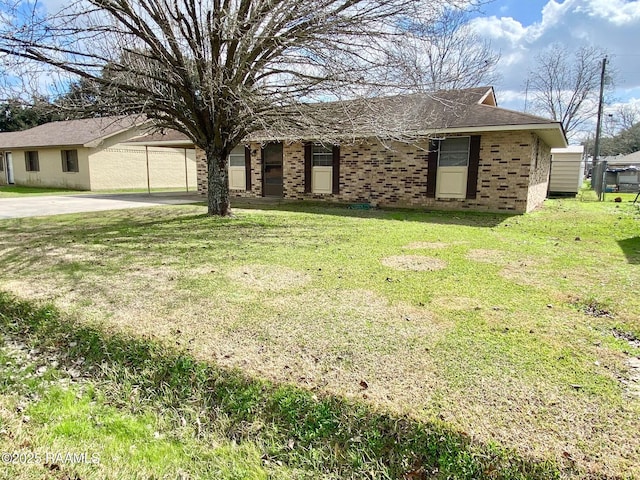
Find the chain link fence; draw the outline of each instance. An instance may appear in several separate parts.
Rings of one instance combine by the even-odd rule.
[[[598,200],[603,201],[606,192],[607,186],[606,180],[607,162],[602,160],[597,162],[595,166],[592,170],[591,182],[593,190],[597,193]]]

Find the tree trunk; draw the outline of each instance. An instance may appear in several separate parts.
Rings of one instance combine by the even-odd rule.
[[[205,149],[208,169],[208,214],[211,216],[227,216],[231,214],[230,205],[228,174],[227,156],[224,152],[213,148]]]

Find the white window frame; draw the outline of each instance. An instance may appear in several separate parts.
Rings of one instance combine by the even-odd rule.
[[[245,149],[244,145],[237,145],[230,153],[228,157],[229,173],[229,190],[246,190],[246,170]]]
[[[436,179],[436,197],[446,199],[465,199],[470,159],[470,146],[471,136],[461,136],[459,137],[450,137],[440,141],[438,152],[438,165]],[[466,158],[465,166],[461,164],[447,165],[442,165],[443,144],[449,140],[458,140],[461,139],[467,139]],[[463,150],[452,150],[452,153],[459,154]]]
[[[333,191],[333,149],[331,146],[327,146],[320,144],[312,144],[312,156],[311,160],[312,168],[312,186],[311,191],[315,194],[331,194]],[[327,155],[330,159],[329,165],[326,165],[327,161],[326,162]]]

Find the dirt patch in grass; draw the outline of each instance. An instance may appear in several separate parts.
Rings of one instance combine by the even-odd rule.
[[[53,247],[44,249],[43,253],[49,262],[46,263],[73,262],[91,262],[97,259],[98,256],[88,251],[84,248],[77,248]]]
[[[81,312],[82,316],[88,319],[107,319],[111,325],[133,333],[137,333],[156,328],[162,333],[170,332],[169,324],[165,325],[165,318],[170,319],[172,309],[177,308],[179,313],[180,305],[185,302],[185,293],[177,288],[177,282],[181,276],[179,272],[169,267],[160,266],[156,267],[137,265],[124,268],[120,275],[102,275],[95,273],[84,272],[70,276],[60,272],[52,272],[35,276],[29,281],[15,279],[7,281],[2,288],[22,298],[28,298],[54,303],[65,312]]]
[[[311,278],[305,273],[286,267],[274,265],[245,265],[232,269],[227,275],[230,279],[240,283],[245,286],[258,291],[279,290],[284,290],[299,287],[309,282]]]
[[[504,264],[508,262],[508,253],[504,251],[500,250],[484,249],[472,249],[467,253],[466,258],[473,261],[484,263],[496,264],[500,265]]]
[[[54,284],[55,280],[50,276],[35,276],[30,280],[26,280],[16,279],[3,282],[2,289],[15,295],[22,298],[27,298],[40,301],[53,301],[60,296],[60,290],[65,288]]]
[[[417,271],[435,271],[444,269],[448,265],[445,261],[437,258],[417,255],[399,255],[397,256],[392,256],[381,259],[384,266],[398,270]]]
[[[540,270],[540,263],[530,260],[520,260],[516,261],[508,262],[499,273],[499,275],[506,279],[522,285],[530,286],[542,289],[548,289],[550,286],[548,279]]]
[[[571,392],[507,374],[501,379],[479,374],[476,380],[466,385],[450,385],[446,387],[444,397],[452,400],[461,408],[458,412],[450,410],[446,404],[442,406],[442,414],[445,420],[457,426],[472,437],[486,441],[499,438],[504,444],[517,445],[518,451],[536,458],[544,457],[552,452],[554,461],[570,469],[578,464],[590,473],[579,478],[618,478],[616,474],[634,467],[638,443],[630,441],[620,428],[632,420],[638,410],[621,406],[604,405],[595,398],[584,394],[577,390]],[[602,462],[601,454],[607,455],[607,461]],[[528,418],[536,418],[535,422],[524,420]],[[617,455],[609,456],[614,449]]]
[[[270,313],[270,317],[257,324],[248,322],[234,329],[227,347],[234,345],[233,361],[242,363],[261,374],[280,380],[300,382],[310,388],[320,388],[344,395],[372,399],[393,407],[414,405],[417,397],[428,398],[439,382],[439,375],[427,353],[451,326],[426,309],[415,307],[402,303],[392,304],[376,293],[366,290],[345,290],[330,292],[316,290],[304,294],[282,295],[265,300],[264,309]]]
[[[33,239],[25,237],[24,239],[17,239],[16,244],[22,241],[26,244],[31,244],[26,247],[13,247],[0,250],[0,257],[3,261],[4,270],[13,274],[20,274],[25,273],[32,275],[34,271],[41,272],[47,269],[64,269],[75,263],[80,268],[92,269],[97,265],[103,265],[117,261],[123,258],[127,253],[103,245],[87,244],[83,243],[75,244],[50,246],[41,244]],[[28,255],[23,254],[27,251]]]
[[[481,301],[473,298],[460,296],[451,296],[447,297],[443,296],[435,299],[432,304],[440,309],[453,311],[472,310],[477,310],[481,308]]]
[[[640,399],[640,357],[631,357],[627,362],[630,370],[629,373],[629,378],[626,384],[627,391],[630,395]]]
[[[442,249],[450,246],[451,244],[444,242],[434,242],[416,241],[418,242],[413,242],[402,247],[403,249],[412,250],[417,250],[422,249],[429,250],[438,249]]]
[[[13,252],[20,251],[19,247],[13,246],[7,246],[7,244],[0,243],[0,259],[1,259],[8,256]]]

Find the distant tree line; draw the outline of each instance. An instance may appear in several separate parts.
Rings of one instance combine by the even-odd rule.
[[[12,98],[0,104],[0,132],[10,132],[23,130],[45,123],[56,120],[57,116],[52,104],[45,99],[41,98],[35,98],[28,102],[18,98]]]
[[[640,151],[640,121],[631,127],[622,131],[616,135],[603,137],[601,138],[600,147],[600,156],[607,156],[624,155]],[[591,138],[584,142],[585,150],[589,155],[593,153],[595,139]]]
[[[640,151],[640,110],[634,106],[624,105],[619,107],[615,110],[605,115],[603,121],[603,135],[600,142],[600,156],[607,156],[624,155]],[[593,154],[594,146],[594,139],[590,138],[583,142],[585,150],[588,154]]]
[[[20,131],[50,122],[83,118],[89,118],[107,116],[117,114],[135,113],[133,109],[128,111],[125,106],[116,110],[114,98],[115,93],[111,94],[108,88],[101,87],[95,83],[85,79],[70,84],[65,92],[52,99],[37,94],[28,100],[18,96],[0,101],[0,132]]]

